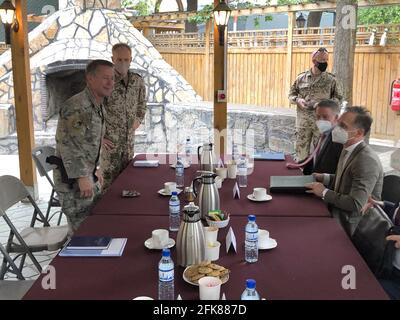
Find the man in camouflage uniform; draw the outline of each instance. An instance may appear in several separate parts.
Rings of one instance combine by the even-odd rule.
[[[59,195],[63,212],[66,214],[70,230],[70,234],[74,233],[85,218],[100,192],[101,185],[103,181],[102,174],[98,169],[101,144],[105,129],[104,121],[105,113],[103,105],[103,99],[111,94],[114,84],[114,68],[111,62],[103,60],[94,60],[88,64],[86,71],[87,87],[81,92],[65,101],[60,111],[56,135],[56,161],[62,160],[54,171],[54,179],[55,187]]]
[[[143,120],[146,112],[146,105],[145,98],[146,94],[144,82],[141,76],[128,70],[132,59],[131,47],[123,43],[119,43],[113,46],[112,53],[112,58],[115,68],[115,87],[110,97],[106,99],[105,108],[107,113],[106,122],[106,131],[103,143],[103,147],[101,159],[101,166],[104,176],[104,184],[102,190],[104,193],[116,178],[128,165],[134,154],[134,145],[135,131]]]
[[[310,148],[316,144],[320,135],[319,131],[316,125],[316,121],[314,109],[315,105],[322,100],[327,99],[334,99],[340,106],[342,99],[342,88],[333,74],[326,71],[328,64],[328,52],[325,48],[321,48],[312,53],[312,61],[313,65],[311,69],[298,75],[290,90],[289,97],[290,102],[297,105],[296,134],[296,143],[295,147],[296,155],[296,161],[300,162],[307,158],[311,152]]]

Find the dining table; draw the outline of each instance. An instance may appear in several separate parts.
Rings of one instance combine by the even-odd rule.
[[[229,269],[229,276],[221,288],[227,300],[238,300],[245,287],[246,279],[255,279],[260,296],[268,300],[352,300],[389,299],[341,226],[330,214],[328,209],[322,200],[310,194],[272,193],[272,200],[263,202],[253,202],[246,197],[256,187],[265,187],[269,191],[270,177],[276,175],[301,175],[301,170],[287,170],[285,161],[257,161],[249,172],[247,187],[240,188],[240,199],[233,198],[234,179],[225,179],[219,191],[222,209],[231,215],[227,226],[218,230],[218,240],[221,244],[219,258],[214,263]],[[105,236],[115,238],[128,238],[122,256],[118,257],[65,257],[57,256],[50,262],[56,272],[55,289],[43,288],[42,281],[46,274],[42,274],[27,293],[23,299],[116,299],[129,300],[139,296],[158,298],[158,264],[161,258],[161,249],[152,249],[145,245],[155,229],[169,229],[168,197],[158,193],[165,182],[174,181],[175,172],[171,166],[176,160],[172,154],[161,158],[157,155],[138,155],[118,177],[96,205],[74,236]],[[244,248],[245,228],[248,214],[254,214],[259,229],[267,230],[276,243],[276,247],[259,250],[257,263],[247,263],[244,258]],[[171,255],[175,265],[174,275],[175,296],[180,295],[183,300],[199,300],[199,287],[184,276],[185,266],[177,265],[178,250],[176,244],[177,232],[170,232]],[[199,167],[194,158],[192,165],[185,170],[185,185],[189,184],[198,174]],[[161,161],[159,166],[146,168],[133,166],[134,161],[155,158]],[[135,190],[140,193],[140,197],[126,198],[121,196],[123,190]],[[186,203],[181,193],[181,205]]]

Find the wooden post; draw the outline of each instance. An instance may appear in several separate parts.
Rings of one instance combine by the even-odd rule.
[[[19,28],[17,32],[11,31],[11,38],[12,66],[13,72],[14,94],[18,143],[20,178],[25,185],[36,199],[38,195],[36,172],[31,153],[35,145],[34,138],[34,132],[32,108],[31,83],[30,64],[28,50],[29,47],[27,33],[27,2],[23,0],[15,0],[16,14],[16,19],[18,20]]]
[[[226,148],[227,141],[224,137],[223,133],[226,133],[227,123],[227,102],[218,102],[217,97],[217,91],[220,90],[226,89],[227,85],[224,81],[225,70],[226,66],[224,47],[227,42],[227,37],[225,37],[224,45],[221,46],[219,42],[219,30],[214,20],[214,88],[213,92],[214,120],[214,136],[215,150],[218,151],[220,156],[224,155]],[[214,6],[219,5],[219,0],[214,0]],[[225,36],[227,33],[225,30]]]
[[[336,22],[334,46],[334,59],[333,72],[341,83],[344,95],[344,100],[348,101],[348,105],[352,106],[353,77],[354,67],[354,60],[356,41],[357,15],[357,0],[337,0],[336,18]]]
[[[204,65],[205,63],[204,72],[205,90],[203,98],[208,101],[209,101],[210,97],[210,92],[211,88],[210,83],[210,37],[211,25],[213,20],[209,19],[206,24],[205,35],[205,54]]]
[[[293,43],[293,29],[294,29],[296,13],[294,12],[288,12],[288,32],[287,53],[286,74],[286,92],[289,93],[290,87],[292,83],[292,65]],[[290,102],[291,101],[287,100],[287,104],[290,108]]]
[[[147,26],[143,26],[143,36],[148,39],[149,39],[150,32],[150,28]]]

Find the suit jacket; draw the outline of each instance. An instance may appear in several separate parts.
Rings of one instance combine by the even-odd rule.
[[[383,209],[385,212],[393,222],[396,225],[400,225],[394,220],[395,218],[395,214],[396,210],[400,207],[400,203],[398,203],[396,204],[388,201],[384,201],[384,205]],[[396,216],[397,219],[397,217],[400,213],[399,211]]]
[[[355,148],[347,160],[340,176],[332,175],[330,180],[331,186],[323,200],[328,204],[333,217],[339,220],[345,230],[351,238],[361,218],[361,209],[367,203],[369,195],[373,195],[374,199],[380,199],[383,185],[383,170],[379,159],[374,151],[363,141]],[[338,183],[337,190],[334,190],[335,183],[338,178]]]
[[[340,155],[344,145],[337,143],[332,142],[332,132],[329,132],[323,145],[321,149],[317,154],[315,163],[314,165],[314,161],[310,161],[303,169],[303,174],[310,175],[315,172],[318,173],[324,173],[335,174]]]

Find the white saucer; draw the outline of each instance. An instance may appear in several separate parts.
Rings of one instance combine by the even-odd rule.
[[[263,245],[262,244],[261,246],[259,242],[259,249],[261,250],[272,249],[276,247],[277,247],[277,241],[275,239],[271,238],[269,238],[267,243]]]
[[[273,198],[272,197],[271,195],[265,195],[267,196],[263,199],[258,199],[254,198],[253,194],[251,194],[247,196],[248,199],[252,201],[259,202],[269,201]]]
[[[166,196],[170,196],[173,194],[171,193],[165,193],[165,189],[161,189],[157,192],[161,195]],[[176,190],[178,195],[179,194],[183,191],[182,190],[177,188]]]
[[[164,249],[160,247],[153,247],[153,242],[151,237],[144,242],[144,244],[148,249],[152,249],[161,250]],[[175,245],[175,240],[171,238],[169,238],[169,242],[168,243],[164,248],[171,248],[172,247]]]

